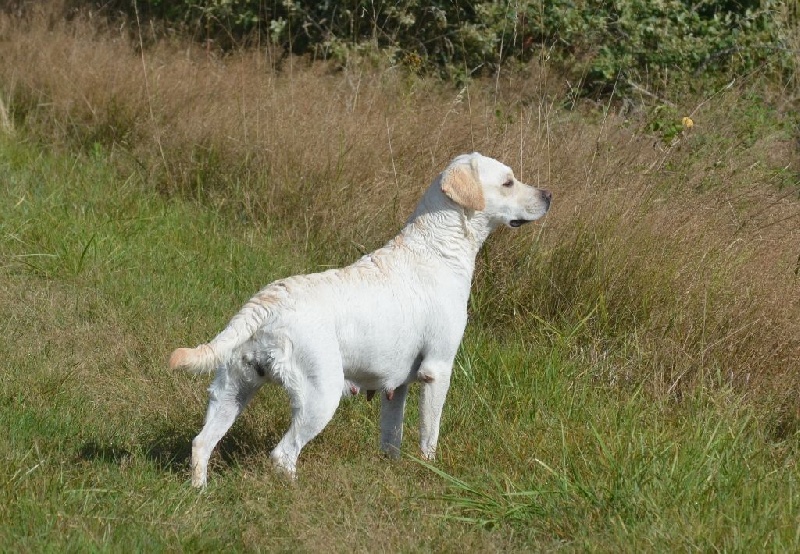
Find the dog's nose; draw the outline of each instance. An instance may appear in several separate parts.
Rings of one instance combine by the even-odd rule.
[[[541,189],[540,193],[543,200],[544,200],[548,207],[549,207],[550,203],[551,203],[552,195],[551,191],[550,191],[546,189]]]

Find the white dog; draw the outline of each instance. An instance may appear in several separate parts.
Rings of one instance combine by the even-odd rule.
[[[174,350],[169,362],[170,368],[202,372],[216,371],[204,427],[192,444],[192,485],[204,487],[207,477],[207,464],[213,449],[258,389],[269,380],[285,387],[291,400],[292,420],[287,432],[270,455],[275,464],[294,478],[299,451],[329,423],[342,397],[366,389],[368,398],[381,390],[380,447],[391,456],[399,456],[403,427],[403,416],[409,384],[421,382],[420,417],[421,455],[430,461],[435,454],[443,405],[448,391],[453,362],[467,322],[467,306],[476,255],[490,232],[500,225],[516,227],[544,216],[550,206],[551,192],[518,182],[508,166],[477,153],[456,157],[433,182],[400,233],[386,245],[347,267],[275,281],[254,296],[209,344]]]

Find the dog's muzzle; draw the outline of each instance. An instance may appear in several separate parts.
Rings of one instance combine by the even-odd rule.
[[[549,210],[552,198],[552,194],[549,190],[545,189],[541,189],[539,190],[541,198],[545,205],[545,213]],[[517,228],[527,223],[529,223],[534,220],[522,219],[517,219],[509,221],[508,225],[513,228]]]

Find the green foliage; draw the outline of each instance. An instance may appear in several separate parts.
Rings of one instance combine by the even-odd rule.
[[[791,61],[785,54],[785,46],[781,40],[778,14],[781,4],[771,0],[759,2],[694,2],[683,0],[644,1],[640,0],[621,0],[614,2],[583,2],[574,17],[560,19],[555,13],[543,28],[553,29],[572,50],[588,54],[586,79],[588,87],[599,88],[612,86],[619,77],[646,80],[665,79],[671,71],[688,78],[705,71],[719,73],[747,71],[766,63],[787,64]]]
[[[492,529],[508,525],[521,530],[535,528],[540,536],[559,536],[569,543],[588,551],[646,550],[663,551],[692,550],[753,551],[768,543],[774,551],[794,551],[799,546],[795,519],[790,510],[777,509],[768,522],[753,515],[770,507],[777,495],[797,493],[800,477],[796,469],[774,473],[768,467],[793,467],[794,439],[778,444],[771,442],[751,412],[722,390],[712,395],[696,390],[679,411],[648,398],[639,391],[620,395],[611,402],[602,386],[589,387],[581,378],[581,368],[560,365],[557,371],[546,367],[535,372],[513,371],[521,380],[505,392],[546,390],[553,401],[532,399],[530,418],[541,423],[530,427],[547,429],[528,440],[536,446],[526,460],[526,470],[515,476],[488,484],[483,477],[459,478],[432,465],[422,464],[449,485],[450,491],[439,498],[447,505],[447,518]],[[525,364],[512,349],[503,356],[507,364]],[[475,383],[475,393],[496,385]],[[759,483],[755,487],[739,488],[742,482]],[[501,460],[506,452],[495,453]]]
[[[628,86],[629,81],[644,82],[652,88],[669,79],[689,82],[699,74],[722,75],[764,66],[779,72],[791,69],[796,59],[787,43],[788,14],[779,0],[655,0],[570,0],[507,2],[466,2],[402,0],[397,2],[354,0],[347,2],[288,0],[268,3],[261,0],[141,0],[137,5],[124,2],[103,2],[103,10],[114,9],[190,28],[198,39],[214,39],[223,49],[235,46],[248,37],[261,36],[289,52],[335,59],[345,64],[355,52],[377,51],[417,72],[423,67],[461,80],[479,71],[494,71],[507,60],[527,61],[536,56],[558,61],[581,81],[584,91],[608,92]]]
[[[665,144],[670,144],[674,138],[680,134],[684,127],[680,120],[677,109],[661,104],[652,109],[646,129],[651,133],[660,137]]]

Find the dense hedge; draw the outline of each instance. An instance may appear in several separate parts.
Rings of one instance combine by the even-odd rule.
[[[221,48],[231,48],[257,38],[283,47],[283,51],[348,61],[354,52],[379,53],[416,71],[440,71],[451,77],[464,77],[477,72],[493,71],[502,64],[544,57],[569,69],[579,79],[584,90],[604,90],[617,83],[689,78],[706,71],[723,76],[762,67],[780,73],[790,71],[798,57],[791,47],[792,21],[796,21],[797,3],[774,0],[574,0],[486,2],[395,0],[352,0],[343,2],[303,0],[142,0],[102,0],[89,3],[109,14],[138,12],[140,18],[182,28],[201,40],[213,40]],[[83,0],[73,0],[73,5],[87,5]]]

